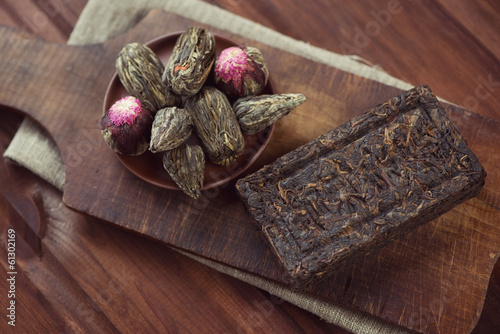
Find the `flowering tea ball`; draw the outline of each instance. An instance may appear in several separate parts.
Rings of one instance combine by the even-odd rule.
[[[215,81],[219,89],[230,97],[237,98],[256,95],[266,86],[269,76],[269,74],[266,63],[262,54],[257,48],[251,47],[231,47],[223,50],[216,61],[215,68]]]
[[[163,83],[173,92],[181,96],[191,96],[197,93],[201,88],[212,71],[212,67],[215,61],[215,53],[216,43],[214,35],[204,28],[198,27],[191,27],[180,35],[176,41],[170,57],[165,67],[162,77]]]
[[[203,187],[204,177],[205,159],[203,149],[197,145],[189,145],[184,143],[174,149],[167,151],[163,154],[163,166],[173,180],[184,193],[196,199],[201,195],[200,191]]]
[[[185,109],[174,107],[170,107],[159,110],[156,114],[152,125],[150,147],[150,151],[154,153],[163,152],[173,149],[181,145],[190,137],[193,127],[193,123],[189,114]]]
[[[140,43],[135,42],[125,45],[120,51],[116,60],[116,68],[120,81],[128,93],[128,94],[137,98],[141,101],[143,107],[149,110],[153,115],[161,108],[180,105],[181,98],[169,90],[162,80],[162,75],[164,67],[161,61],[149,47]]]
[[[186,99],[185,108],[189,113],[193,122],[195,131],[210,161],[221,166],[226,166],[235,161],[239,155],[243,152],[245,144],[244,138],[234,112],[226,96],[221,91],[214,87],[210,86],[204,86],[197,94]]]
[[[233,109],[235,113],[243,134],[251,135],[261,131],[279,120],[288,114],[299,105],[303,104],[307,100],[303,94],[274,94],[272,95],[262,95],[242,98],[237,100],[233,105]]]
[[[151,128],[153,120],[150,112],[142,107],[141,102],[136,98],[132,96],[127,96],[115,102],[104,115],[101,120],[101,131],[104,139],[110,148],[117,153],[124,155],[139,155],[145,152],[149,148]]]

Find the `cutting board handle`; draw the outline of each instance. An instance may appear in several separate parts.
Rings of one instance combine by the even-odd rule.
[[[107,86],[114,71],[114,62],[101,44],[81,46],[71,46],[46,42],[34,36],[10,27],[0,26],[0,72],[2,76],[0,83],[0,105],[13,109],[31,117],[43,126],[56,140],[68,132],[63,129],[68,126],[77,127],[78,122],[89,116],[85,111],[92,107],[98,114]]]
[[[48,96],[53,95],[54,91],[51,87],[51,83],[57,80],[54,76],[55,73],[60,73],[66,65],[59,51],[60,46],[56,44],[49,44],[44,42],[33,35],[14,28],[0,26],[0,35],[2,36],[0,44],[0,70],[3,78],[0,82],[0,104],[7,107],[14,109],[36,118],[37,111],[45,104],[45,100]],[[45,55],[48,51],[50,56]]]

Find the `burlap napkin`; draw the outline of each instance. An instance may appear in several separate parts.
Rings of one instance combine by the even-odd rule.
[[[330,52],[293,39],[214,6],[197,0],[171,1],[153,0],[130,1],[118,0],[106,1],[90,0],[82,13],[68,42],[73,45],[102,42],[131,28],[152,9],[162,9],[193,20],[219,28],[304,57],[361,76],[403,89],[410,89],[411,85],[395,78],[375,67],[371,66],[358,57],[341,55]],[[373,317],[303,294],[294,292],[269,280],[234,269],[190,254],[184,254],[216,270],[246,282],[294,304],[319,316],[325,320],[355,333],[405,333],[406,331],[386,323]],[[63,191],[65,181],[64,166],[56,145],[39,127],[26,118],[5,153],[4,156],[29,169]]]

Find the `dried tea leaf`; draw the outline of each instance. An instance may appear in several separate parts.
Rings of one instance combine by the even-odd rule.
[[[190,115],[185,109],[174,107],[160,109],[156,114],[152,125],[150,146],[149,148],[151,152],[155,153],[167,151],[175,148],[179,146],[187,140],[192,133],[193,125]]]
[[[233,162],[244,149],[244,139],[236,117],[227,98],[222,92],[215,88],[210,86],[205,86],[195,95],[188,98],[185,104],[185,108],[190,114],[194,124],[196,132],[201,141],[206,153],[211,161],[220,165],[225,166]]]
[[[172,52],[172,54],[165,67],[162,78],[164,83],[175,93],[184,96],[190,96],[196,94],[203,85],[209,74],[215,60],[215,37],[204,28],[196,27],[191,27],[178,38]]]
[[[184,193],[196,199],[200,196],[200,191],[203,187],[205,162],[204,153],[201,147],[197,145],[192,145],[182,144],[182,145],[172,150],[165,152],[163,159],[163,166],[175,183],[182,189]]]
[[[243,98],[236,101],[233,108],[243,133],[246,134],[253,134],[259,132],[288,114],[295,108],[305,102],[306,98],[303,94],[276,94],[272,95],[265,95]]]
[[[148,46],[138,43],[128,43],[120,52],[116,60],[116,69],[121,82],[129,94],[139,99],[145,108],[149,110],[154,115],[158,109],[168,106],[177,106],[181,101],[180,97],[171,92],[165,85],[161,78],[164,68],[160,60]]]

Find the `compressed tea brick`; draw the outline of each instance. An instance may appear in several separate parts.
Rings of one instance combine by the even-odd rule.
[[[444,213],[460,203],[478,194],[484,184],[486,173],[477,159],[428,87],[423,85],[395,97],[276,160],[271,164],[237,182],[237,190],[283,265],[293,287],[304,290],[357,256],[362,256]]]
[[[203,151],[201,147],[197,145],[182,144],[182,145],[172,150],[165,152],[163,156],[163,166],[175,183],[182,189],[184,193],[196,199],[200,196],[200,190],[203,188],[205,160]]]
[[[254,134],[266,128],[285,116],[298,106],[305,102],[306,98],[303,94],[274,94],[272,95],[264,95],[248,97],[239,99],[234,103],[233,108],[243,133],[249,135]]]
[[[192,132],[193,124],[191,118],[185,109],[174,107],[170,107],[159,110],[156,114],[152,125],[151,134],[150,146],[149,148],[151,152],[155,153],[167,151],[178,147],[188,139]]]
[[[214,87],[209,86],[205,86],[195,95],[188,98],[185,104],[185,108],[189,113],[193,121],[196,132],[209,158],[213,163],[226,166],[233,162],[243,151],[245,142],[234,112],[231,107],[227,98],[223,93]]]

